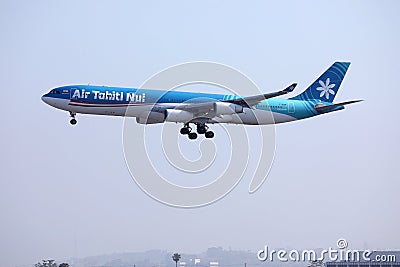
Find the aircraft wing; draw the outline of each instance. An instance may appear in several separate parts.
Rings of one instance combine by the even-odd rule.
[[[229,100],[215,101],[206,102],[202,103],[194,103],[182,104],[173,108],[183,110],[190,112],[195,113],[193,114],[207,113],[211,112],[216,109],[216,105],[219,106],[223,105],[228,106],[228,105],[232,108],[241,108],[246,107],[250,108],[264,100],[286,94],[293,91],[297,84],[293,82],[293,84],[284,89],[280,91],[269,93],[251,96],[238,98]]]
[[[222,101],[222,102],[226,102],[236,104],[245,107],[251,107],[266,99],[272,98],[275,97],[289,93],[293,91],[297,85],[297,83],[293,83],[293,84],[289,86],[283,90],[275,92],[258,95],[240,98],[235,99]]]

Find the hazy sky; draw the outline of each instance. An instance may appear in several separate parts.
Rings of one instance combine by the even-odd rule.
[[[174,251],[197,252],[214,245],[256,251],[264,246],[306,248],[335,246],[336,239],[344,236],[352,248],[400,248],[399,177],[398,170],[399,148],[399,108],[396,101],[400,96],[398,80],[400,69],[399,1],[238,1],[142,1],[136,4],[132,1],[0,1],[0,78],[2,102],[0,203],[0,266],[31,264],[44,258],[65,259],[106,253],[137,251],[158,248]],[[194,60],[221,62],[238,69],[254,80],[263,91],[268,92],[298,81],[297,93],[307,86],[335,60],[344,60],[353,62],[335,101],[365,99],[363,103],[350,106],[346,110],[307,120],[277,126],[277,148],[275,161],[268,179],[257,193],[249,195],[247,191],[251,176],[245,176],[237,188],[218,203],[198,209],[177,209],[160,204],[144,194],[132,180],[125,165],[122,149],[122,118],[78,115],[78,126],[70,127],[67,113],[48,107],[39,97],[53,87],[68,84],[93,84],[137,87],[153,74],[168,66]]]

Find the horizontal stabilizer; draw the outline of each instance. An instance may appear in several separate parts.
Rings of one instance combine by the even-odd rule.
[[[318,112],[323,113],[331,111],[338,107],[339,107],[350,104],[359,102],[364,100],[351,100],[353,101],[348,101],[340,103],[329,105],[324,105],[318,106],[318,103],[315,107],[315,110]]]

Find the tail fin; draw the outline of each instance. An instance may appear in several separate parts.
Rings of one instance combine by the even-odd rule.
[[[333,102],[333,101],[342,82],[350,64],[350,62],[336,62],[328,69],[312,84],[311,84],[304,92],[290,99],[295,100],[312,100],[310,99],[320,100],[326,102]]]

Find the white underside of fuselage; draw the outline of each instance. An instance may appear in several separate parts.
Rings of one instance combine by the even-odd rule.
[[[154,106],[153,104],[139,103],[141,104],[133,103],[128,105],[126,104],[107,104],[109,105],[100,104],[80,103],[72,102],[68,99],[64,99],[48,97],[42,97],[43,101],[52,106],[59,109],[75,113],[99,115],[119,116],[136,117],[142,116],[151,110]],[[245,108],[243,113],[240,113],[232,115],[222,115],[212,118],[212,122],[219,123],[243,124],[252,125],[262,125],[273,124],[292,121],[296,120],[296,118],[285,114],[263,110]],[[171,106],[176,106],[176,102],[172,104],[165,103],[157,105],[166,107]]]

